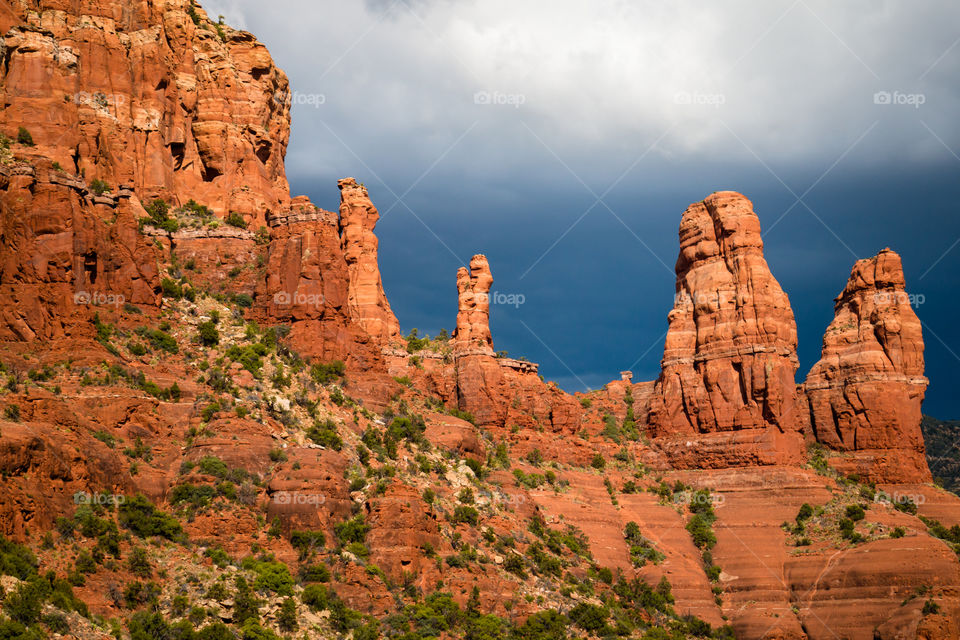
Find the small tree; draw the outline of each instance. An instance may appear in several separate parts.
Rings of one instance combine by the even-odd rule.
[[[25,127],[21,126],[18,129],[17,138],[17,142],[26,146],[35,146],[31,134]]]
[[[198,325],[198,336],[202,345],[207,346],[213,346],[219,344],[220,337],[218,329],[212,320],[203,322]]]

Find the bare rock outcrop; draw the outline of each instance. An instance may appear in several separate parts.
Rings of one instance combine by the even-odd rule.
[[[471,258],[469,270],[463,266],[457,271],[458,310],[456,328],[453,335],[455,348],[459,350],[476,350],[492,352],[493,343],[489,325],[490,290],[493,280],[487,259],[484,255],[478,254]]]
[[[574,432],[579,426],[582,410],[577,400],[552,384],[544,383],[537,373],[537,364],[495,356],[489,322],[490,292],[493,279],[486,257],[479,254],[472,257],[469,271],[461,266],[457,273],[458,303],[457,325],[452,338],[453,356],[456,380],[456,401],[460,409],[473,414],[479,426],[498,426],[515,425],[523,427],[549,426],[553,431]]]
[[[215,23],[192,0],[174,0],[161,3],[84,3],[82,10],[61,2],[13,2],[0,16],[4,55],[0,86],[4,107],[0,120],[7,135],[27,126],[35,144],[32,154],[56,162],[70,173],[84,175],[86,181],[101,180],[112,188],[128,183],[144,201],[158,196],[178,205],[192,199],[211,207],[218,216],[236,211],[257,228],[290,197],[283,160],[289,136],[290,93],[286,75],[275,66],[269,52],[252,34]]]
[[[854,453],[854,458],[837,459],[834,464],[881,482],[924,482],[932,479],[925,459],[921,426],[921,406],[928,381],[924,376],[922,326],[912,306],[913,299],[906,291],[901,259],[897,253],[885,248],[877,256],[856,262],[846,286],[835,302],[835,317],[824,334],[822,356],[811,370],[803,387],[809,400],[812,436],[830,449]]]
[[[375,340],[387,344],[400,338],[399,324],[391,309],[383,289],[378,263],[378,242],[374,230],[380,215],[369,197],[365,187],[352,178],[345,178],[338,181],[341,194],[340,215],[339,221],[341,246],[348,273],[348,291],[347,302],[351,319]]]
[[[798,401],[794,376],[798,363],[796,354],[797,332],[789,301],[764,260],[759,220],[750,201],[739,193],[726,191],[713,194],[685,210],[680,225],[680,254],[676,265],[677,281],[675,305],[670,314],[661,373],[651,400],[649,422],[652,435],[662,437],[772,429],[788,434],[798,431]],[[782,452],[781,463],[799,453],[799,445]]]

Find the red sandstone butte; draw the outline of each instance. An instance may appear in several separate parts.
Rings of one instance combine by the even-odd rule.
[[[848,470],[884,482],[929,482],[931,477],[925,458],[921,428],[921,405],[928,381],[924,376],[924,347],[921,324],[911,304],[913,300],[907,293],[900,255],[886,248],[876,256],[856,262],[846,286],[835,302],[835,316],[823,338],[822,357],[811,370],[803,386],[810,404],[812,434],[816,440],[832,449],[852,453],[855,457],[832,461]]]
[[[790,435],[798,430],[798,401],[794,376],[798,363],[796,352],[797,333],[791,304],[765,262],[759,220],[750,201],[737,192],[717,192],[687,208],[680,223],[680,253],[676,265],[677,280],[675,305],[670,314],[661,373],[652,396],[649,421],[653,436],[678,436],[773,429]],[[778,443],[787,447],[787,452],[771,452],[775,458],[796,453],[790,443]]]

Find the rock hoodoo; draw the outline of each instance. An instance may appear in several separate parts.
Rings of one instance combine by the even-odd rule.
[[[340,216],[340,237],[343,256],[346,261],[349,281],[347,301],[351,318],[361,326],[374,340],[387,343],[400,337],[399,324],[391,309],[383,289],[378,263],[378,242],[374,230],[380,215],[370,200],[366,188],[350,177],[337,181],[341,193]]]
[[[489,325],[489,312],[490,302],[489,293],[493,280],[486,256],[477,254],[471,258],[469,270],[463,266],[457,271],[458,310],[456,328],[453,335],[455,348],[459,350],[467,350],[478,349],[492,352],[493,343]]]
[[[835,302],[835,317],[824,335],[821,359],[811,370],[803,386],[810,404],[811,428],[815,439],[831,449],[854,453],[854,458],[834,462],[880,482],[929,482],[931,477],[925,459],[921,427],[921,405],[928,382],[924,375],[922,326],[912,306],[913,298],[906,292],[901,257],[896,253],[886,248],[875,257],[858,261],[853,267],[848,283]]]
[[[676,299],[669,321],[661,372],[651,404],[650,427],[655,435],[707,433],[772,428],[787,431],[796,430],[797,404],[794,376],[798,363],[796,354],[797,332],[788,298],[774,278],[764,258],[759,221],[748,198],[734,192],[718,192],[686,209],[680,225],[680,254],[676,265],[677,279]]]

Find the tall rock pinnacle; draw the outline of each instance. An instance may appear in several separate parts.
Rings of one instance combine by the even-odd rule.
[[[374,231],[379,215],[364,186],[358,184],[354,178],[345,178],[337,181],[341,193],[340,216],[341,245],[348,269],[349,282],[348,289],[348,304],[351,317],[373,338],[385,343],[400,337],[399,324],[391,309],[383,289],[378,263],[378,241]]]
[[[492,351],[493,343],[489,323],[489,293],[493,280],[486,256],[478,254],[471,258],[469,270],[462,266],[457,273],[458,303],[458,314],[454,338],[458,349],[478,348]]]
[[[661,374],[651,399],[650,424],[653,435],[707,433],[773,427],[783,432],[798,430],[795,373],[798,363],[796,353],[797,335],[794,317],[788,299],[764,260],[759,220],[750,201],[739,193],[727,191],[712,194],[702,202],[691,205],[683,214],[679,231],[681,251],[676,266],[677,280],[675,306],[670,313]]]
[[[930,481],[930,474],[925,460],[921,427],[921,405],[928,382],[924,375],[922,326],[911,305],[914,299],[906,293],[901,257],[896,253],[886,248],[876,256],[856,262],[846,286],[835,302],[835,317],[824,334],[821,360],[811,369],[804,386],[810,404],[811,426],[817,440],[832,449],[853,452],[860,463],[855,470],[878,481],[895,482]]]

